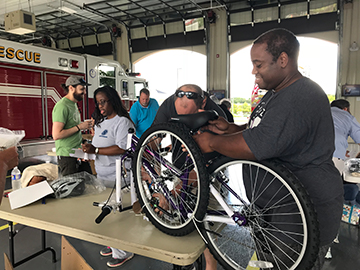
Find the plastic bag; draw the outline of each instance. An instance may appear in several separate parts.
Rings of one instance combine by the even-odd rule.
[[[351,175],[356,174],[360,174],[360,158],[353,158],[346,160],[344,164],[345,166],[345,170],[347,170]]]
[[[95,176],[84,171],[81,172],[65,176],[51,182],[50,185],[53,188],[54,192],[53,196],[56,198],[62,198],[71,197],[88,194],[95,194],[100,193],[106,189],[105,185]]]
[[[25,136],[25,131],[23,130],[16,130],[12,131],[8,129],[1,127],[0,128],[0,150],[3,150],[13,146],[16,146]]]

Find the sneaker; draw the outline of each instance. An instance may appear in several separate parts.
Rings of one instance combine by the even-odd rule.
[[[101,248],[100,255],[106,257],[112,255],[112,249],[109,247],[104,247],[102,250]]]
[[[107,262],[107,266],[112,268],[117,267],[122,265],[126,262],[133,258],[134,254],[132,253],[127,253],[127,257],[119,259],[112,258],[112,259]]]

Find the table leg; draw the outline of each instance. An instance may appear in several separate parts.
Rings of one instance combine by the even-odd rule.
[[[51,247],[46,247],[46,232],[45,230],[41,230],[41,234],[42,248],[41,250],[25,258],[20,261],[15,263],[14,252],[14,236],[16,235],[16,231],[15,233],[13,227],[13,222],[10,221],[8,222],[9,226],[9,245],[10,261],[14,268],[48,251],[52,252],[52,262],[55,263],[56,261],[56,254],[55,250]]]
[[[8,223],[9,233],[9,247],[10,261],[13,266],[14,264],[14,237],[16,233],[14,233],[13,228],[13,222],[9,221]]]

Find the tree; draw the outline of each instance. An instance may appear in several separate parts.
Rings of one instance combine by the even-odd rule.
[[[239,97],[234,97],[236,98],[232,98],[232,103],[235,104],[233,103],[241,104],[246,102],[250,103],[250,99],[247,99]]]
[[[242,104],[242,111],[244,116],[246,116],[250,115],[251,111],[251,107],[250,104],[249,104],[246,102]]]
[[[332,95],[328,94],[327,96],[329,100],[329,104],[330,103],[335,100],[335,95]]]

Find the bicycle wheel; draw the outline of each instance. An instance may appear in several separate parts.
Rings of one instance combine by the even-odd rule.
[[[178,236],[185,235],[191,232],[196,228],[192,218],[202,219],[206,212],[209,196],[208,174],[205,165],[202,154],[186,126],[178,123],[165,123],[152,126],[141,137],[136,148],[133,167],[134,173],[135,185],[139,201],[146,215],[153,225],[165,233]]]
[[[235,160],[223,157],[209,166],[210,180],[210,190],[215,189],[228,207],[219,204],[220,200],[216,200],[213,191],[210,196],[208,209],[200,228],[202,234],[206,240],[209,248],[213,255],[225,269],[249,269],[246,267],[255,267],[255,269],[299,269],[303,270],[311,268],[317,257],[319,246],[319,233],[317,217],[313,206],[305,189],[296,177],[283,166],[273,161],[265,162],[260,162],[241,160]],[[233,215],[229,213],[233,211]]]

